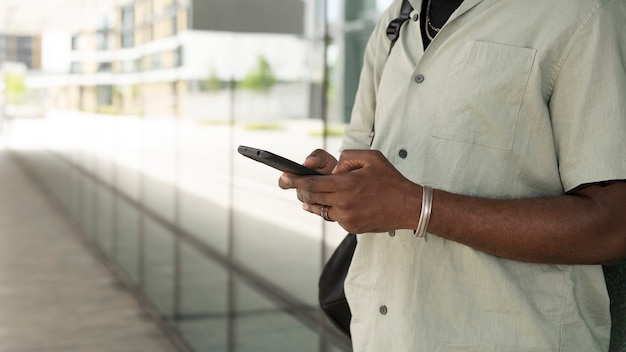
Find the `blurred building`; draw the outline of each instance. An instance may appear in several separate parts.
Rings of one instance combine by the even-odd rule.
[[[71,106],[87,111],[112,111],[125,113],[192,115],[190,93],[201,90],[203,81],[213,80],[222,85],[231,80],[240,80],[263,60],[268,62],[279,82],[311,82],[310,71],[304,59],[311,50],[311,41],[307,39],[304,2],[285,0],[258,1],[252,0],[228,0],[134,0],[104,16],[98,26],[75,33],[72,38],[71,75],[64,93]]]
[[[41,40],[40,36],[24,35],[10,35],[0,33],[0,67],[12,63],[22,63],[29,69],[39,69],[41,66],[41,54],[40,50],[41,44]]]
[[[40,101],[41,97],[41,92],[34,90],[29,90],[25,82],[25,76],[29,70],[39,70],[41,67],[41,37],[38,35],[27,35],[5,34],[0,34],[0,115],[5,115],[9,117],[23,116],[24,117],[39,117],[43,115],[42,107],[39,103],[33,104],[32,101]]]

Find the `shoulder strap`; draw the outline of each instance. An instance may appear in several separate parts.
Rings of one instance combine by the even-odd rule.
[[[401,9],[399,17],[391,21],[388,26],[386,32],[388,38],[391,42],[390,47],[390,52],[400,35],[400,30],[402,26],[410,17],[410,15],[413,10],[413,8],[409,0],[403,0]]]
[[[400,35],[400,30],[402,26],[406,21],[410,19],[410,15],[413,10],[413,8],[409,0],[403,0],[400,15],[389,23],[386,32],[388,39],[391,41],[388,55],[390,54],[393,47]],[[375,132],[373,123],[372,130],[369,136],[370,140],[370,148],[372,145],[374,140]]]

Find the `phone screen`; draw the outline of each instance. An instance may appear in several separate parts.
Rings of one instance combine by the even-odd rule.
[[[320,173],[293,161],[273,153],[260,149],[241,145],[237,148],[239,153],[247,157],[282,171],[302,175],[321,175]]]

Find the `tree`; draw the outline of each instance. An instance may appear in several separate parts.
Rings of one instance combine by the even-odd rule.
[[[218,91],[222,86],[222,84],[220,80],[215,71],[216,70],[212,70],[208,77],[200,81],[200,85],[202,89],[202,90],[211,92],[216,91]]]
[[[277,80],[269,62],[265,57],[261,55],[258,59],[258,65],[251,72],[246,75],[240,85],[241,88],[248,89],[261,92],[267,92],[276,84]]]
[[[24,79],[23,75],[14,73],[5,73],[5,84],[6,104],[14,104],[18,105],[24,103],[26,96],[27,89],[24,83]]]

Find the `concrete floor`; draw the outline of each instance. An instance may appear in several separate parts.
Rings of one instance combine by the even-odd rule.
[[[26,175],[14,158],[0,143],[0,352],[33,352],[37,351],[126,352],[164,352],[177,350],[159,327],[143,310],[133,297],[97,257],[78,233],[76,229]]]

